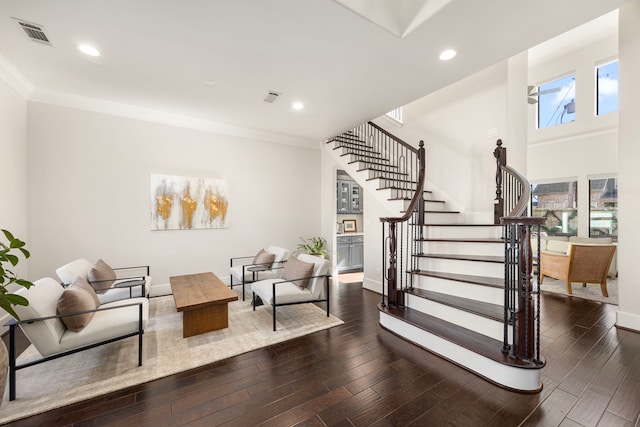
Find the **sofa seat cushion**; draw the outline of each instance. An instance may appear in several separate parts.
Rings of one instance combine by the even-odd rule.
[[[82,346],[96,343],[137,331],[139,327],[139,305],[134,305],[117,309],[100,311],[96,312],[91,321],[80,332],[75,332],[68,330],[62,335],[59,345],[59,351],[64,351]],[[133,298],[100,305],[101,309],[106,308],[141,303],[142,305],[143,320],[142,324],[143,330],[147,326],[149,314],[149,304],[147,298]]]
[[[276,298],[275,300],[277,304],[285,304],[309,301],[313,300],[312,292],[308,289],[302,289],[291,282],[287,282],[282,279],[277,278],[275,279],[269,279],[256,282],[251,285],[253,292],[260,297],[265,304],[273,305],[274,303],[272,287],[272,283],[276,281]]]

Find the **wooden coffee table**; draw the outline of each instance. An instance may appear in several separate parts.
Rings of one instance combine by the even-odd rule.
[[[200,273],[170,277],[170,283],[178,313],[183,311],[183,334],[184,338],[208,332],[228,328],[228,303],[239,300],[237,294],[231,290],[213,273]]]

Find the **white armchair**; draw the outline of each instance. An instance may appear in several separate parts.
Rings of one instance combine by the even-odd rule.
[[[317,302],[326,302],[327,312],[327,318],[330,314],[329,305],[329,261],[321,257],[306,254],[302,254],[295,258],[289,259],[279,278],[275,278],[258,281],[251,284],[253,295],[253,310],[256,310],[256,296],[260,297],[264,304],[271,304],[273,312],[273,330],[276,331],[276,307],[287,305]]]
[[[60,279],[63,286],[67,286],[73,282],[76,277],[80,277],[88,281],[96,290],[99,299],[102,304],[124,299],[143,296],[148,297],[151,286],[151,278],[149,274],[149,266],[111,268],[100,260],[94,265],[84,258],[79,258],[58,268],[56,273]],[[115,280],[111,279],[101,279],[99,275],[97,280],[91,273],[97,268],[105,268],[113,270]]]
[[[16,371],[31,366],[129,337],[138,336],[138,366],[142,366],[142,336],[148,320],[149,306],[147,298],[132,298],[99,305],[96,297],[73,283],[74,290],[65,288],[53,278],[44,278],[36,281],[29,289],[22,288],[15,292],[29,300],[29,306],[15,306],[15,310],[20,320],[10,320],[9,370],[10,400],[16,399]],[[18,365],[16,361],[15,331],[18,325],[43,358]],[[73,309],[68,301],[63,311],[61,304],[65,292],[84,294],[81,298],[75,300],[77,309]],[[85,282],[85,289],[93,291]]]
[[[253,256],[234,257],[230,259],[230,287],[233,288],[234,284],[234,278],[242,287],[242,299],[245,300],[245,285],[257,281],[266,279],[277,278],[285,265],[290,253],[287,249],[275,246],[270,246]]]

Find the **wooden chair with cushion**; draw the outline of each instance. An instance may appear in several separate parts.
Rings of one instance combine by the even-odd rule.
[[[329,261],[319,256],[314,256],[306,254],[301,254],[297,258],[293,257],[288,260],[279,278],[263,280],[255,282],[251,285],[253,294],[253,310],[256,310],[256,296],[260,297],[264,304],[271,304],[273,312],[273,330],[276,331],[276,307],[287,305],[317,302],[326,302],[327,312],[329,318],[329,277],[328,272],[330,265]]]
[[[29,306],[15,306],[15,311],[21,320],[10,320],[9,373],[10,400],[16,399],[16,371],[21,369],[119,340],[134,336],[138,336],[138,366],[142,365],[142,336],[148,321],[149,311],[148,299],[143,297],[121,300],[101,305],[94,290],[84,279],[77,277],[72,284],[65,288],[53,278],[44,278],[36,281],[29,289],[22,288],[15,292],[29,300]],[[25,335],[43,358],[18,364],[16,358],[16,326],[21,328]]]
[[[569,243],[568,251],[566,255],[541,251],[540,256],[540,284],[543,283],[544,276],[555,278],[566,282],[567,292],[570,296],[572,293],[572,282],[582,283],[585,287],[587,283],[594,284],[600,284],[603,296],[608,298],[607,283],[607,277],[608,271],[616,250],[616,245],[586,244],[581,244]]]

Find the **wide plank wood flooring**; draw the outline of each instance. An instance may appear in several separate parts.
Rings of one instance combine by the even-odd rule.
[[[15,422],[17,426],[365,426],[638,426],[640,409],[640,334],[614,328],[617,306],[545,293],[542,300],[542,352],[548,361],[543,373],[544,390],[537,394],[520,394],[502,389],[453,364],[400,339],[379,326],[376,306],[381,297],[355,284],[333,284],[332,312],[344,321],[344,325],[228,359],[220,362]]]

